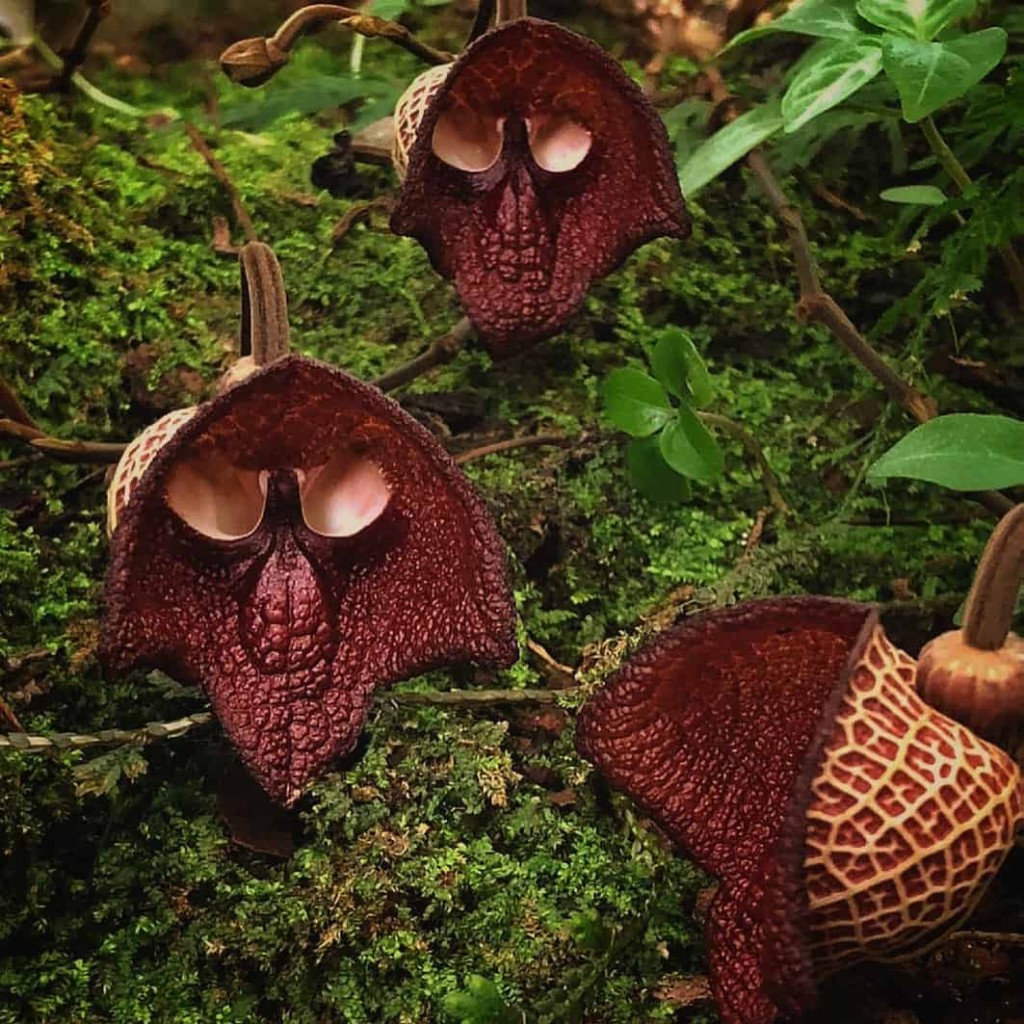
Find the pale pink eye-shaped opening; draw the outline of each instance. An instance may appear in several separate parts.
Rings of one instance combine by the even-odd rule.
[[[495,164],[501,153],[505,120],[488,117],[461,106],[442,112],[435,125],[432,138],[432,152],[445,163],[460,170],[477,173],[487,170]]]
[[[528,139],[533,158],[541,168],[550,172],[562,173],[573,170],[581,164],[589,152],[592,144],[592,134],[587,128],[561,114],[537,114],[527,120]]]
[[[230,463],[224,456],[217,453],[207,453],[191,458],[174,468],[167,483],[166,498],[170,508],[196,531],[210,538],[229,540],[247,536],[255,530],[262,519],[266,498],[266,474],[253,470],[241,470]]]
[[[390,498],[390,490],[378,466],[371,461],[344,451],[321,466],[307,472],[300,477],[300,488],[303,516],[308,527],[321,535],[340,537],[354,535],[375,521],[384,511]]]

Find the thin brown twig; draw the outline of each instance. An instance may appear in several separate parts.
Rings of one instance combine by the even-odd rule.
[[[6,435],[22,439],[28,441],[46,436],[42,430],[33,425],[28,425],[20,421],[5,417],[0,418],[0,434]]]
[[[950,933],[945,937],[944,942],[949,943],[961,941],[973,941],[991,943],[1002,945],[1024,946],[1024,934],[1013,932],[1001,932],[970,930],[960,930]]]
[[[858,330],[832,295],[822,288],[815,259],[799,209],[792,203],[777,181],[762,151],[756,147],[744,159],[766,197],[773,212],[785,230],[794,261],[800,292],[796,308],[797,318],[803,323],[819,323],[828,328],[833,335],[862,366],[878,380],[889,397],[903,408],[919,423],[925,423],[939,415],[935,399],[915,388],[897,373]],[[712,99],[727,110],[726,117],[734,117],[736,112],[728,110],[731,97],[718,69],[710,68],[707,73]],[[974,492],[973,497],[995,514],[1002,515],[1014,505],[1011,501],[997,491]]]
[[[722,430],[740,442],[756,464],[761,479],[773,508],[781,515],[788,514],[789,508],[780,491],[778,480],[760,444],[750,431],[729,417],[709,412],[702,411],[697,414],[701,420],[707,424]]]
[[[32,439],[28,442],[33,446],[57,461],[73,463],[90,463],[113,464],[117,462],[127,447],[127,443],[109,442],[69,441],[52,437],[45,436]]]
[[[235,217],[244,232],[247,241],[252,242],[259,240],[254,224],[240,197],[237,190],[223,165],[213,153],[195,125],[186,121],[184,127],[193,146],[206,163],[218,181],[228,194]]]
[[[356,223],[369,219],[375,212],[380,211],[390,213],[394,207],[394,199],[390,196],[380,196],[371,200],[353,205],[340,219],[332,231],[330,239],[332,249],[337,247],[340,243],[349,233]]]
[[[464,317],[453,326],[451,330],[434,341],[427,350],[403,365],[378,377],[373,383],[382,391],[392,390],[407,384],[432,368],[450,362],[458,353],[472,335],[473,329],[469,319]]]
[[[560,435],[546,435],[539,434],[511,438],[483,445],[454,455],[453,459],[457,464],[462,465],[474,460],[490,455],[523,448],[546,446],[555,446],[564,447],[572,443],[573,439]]]
[[[16,732],[25,733],[24,728],[16,714],[7,702],[0,696],[0,719],[7,723],[10,729]]]
[[[72,78],[75,72],[85,60],[89,44],[100,24],[110,14],[111,0],[87,0],[87,9],[70,48],[63,59],[63,65],[54,78],[53,87],[56,91],[65,92],[70,88]]]
[[[40,753],[53,750],[84,749],[96,746],[121,746],[129,744],[143,744],[156,740],[177,738],[197,728],[214,722],[213,712],[203,711],[171,721],[148,723],[144,726],[130,729],[116,728],[100,730],[95,733],[78,733],[58,732],[46,735],[30,734],[20,731],[0,733],[0,749],[11,749],[26,753]],[[575,687],[560,690],[538,689],[508,689],[454,690],[379,694],[377,700],[399,706],[434,706],[466,708],[529,704],[557,704],[561,699],[574,697],[578,692]]]

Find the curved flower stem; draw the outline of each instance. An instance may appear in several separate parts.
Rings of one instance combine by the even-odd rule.
[[[272,249],[263,243],[251,241],[240,250],[239,261],[241,284],[241,313],[240,356],[251,356],[256,366],[263,366],[287,354],[289,349],[289,329],[286,294],[281,268]]]
[[[921,123],[923,132],[932,150],[961,193],[967,190],[973,182],[970,176],[946,142],[931,117],[925,117]],[[1011,242],[1007,241],[997,247],[1017,299],[1018,305],[1024,310],[1024,267]]]
[[[465,44],[467,47],[478,38],[487,31],[495,14],[496,0],[479,0],[477,11]]]
[[[454,55],[422,43],[403,26],[395,22],[364,14],[357,10],[334,4],[311,4],[298,10],[282,24],[268,41],[284,53],[290,52],[296,41],[307,33],[332,22],[340,23],[364,36],[386,38],[431,64],[443,64],[451,61]]]
[[[963,638],[968,645],[979,650],[997,650],[1003,646],[1010,628],[1021,584],[1024,579],[1024,504],[1018,504],[1002,518],[989,539],[976,571],[966,603],[964,615]]]

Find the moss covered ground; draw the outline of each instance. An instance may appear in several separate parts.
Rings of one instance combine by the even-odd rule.
[[[215,726],[173,741],[104,753],[0,754],[0,1022],[365,1024],[500,1019],[624,1024],[711,1016],[662,998],[666,981],[704,971],[697,901],[709,881],[671,851],[625,802],[609,797],[574,753],[571,711],[403,707],[381,699],[359,757],[320,780],[299,805],[300,842],[284,863],[232,845],[216,810],[216,783],[227,753]],[[399,687],[548,686],[547,669],[525,649],[527,637],[591,680],[677,604],[808,591],[925,606],[913,625],[957,604],[990,523],[963,499],[922,484],[868,489],[863,470],[909,423],[822,330],[804,328],[793,317],[795,286],[787,245],[759,197],[736,171],[692,202],[693,238],[649,245],[595,289],[569,331],[500,364],[473,346],[399,395],[457,450],[531,430],[566,435],[573,444],[498,453],[467,464],[509,544],[525,656],[501,674],[441,673]],[[139,121],[83,99],[21,95],[0,89],[0,371],[44,429],[66,439],[125,440],[168,409],[204,398],[231,356],[237,333],[237,263],[212,249],[212,218],[231,215],[226,197],[177,121]],[[342,122],[338,112],[279,119],[257,130],[216,129],[215,118],[256,100],[222,80],[212,65],[187,64],[141,77],[108,69],[98,79],[109,92],[149,110],[169,105],[201,126],[285,271],[296,348],[368,379],[411,358],[460,316],[451,288],[434,275],[416,243],[389,235],[382,217],[357,224],[336,248],[330,231],[352,203],[313,190],[308,172]],[[201,710],[204,700],[155,673],[104,680],[93,658],[106,562],[103,471],[29,455],[16,441],[0,441],[0,692],[32,733],[127,727]],[[601,417],[600,382],[615,367],[643,364],[654,329],[666,324],[686,325],[710,365],[718,393],[712,408],[753,432],[778,476],[791,516],[771,519],[755,553],[735,572],[766,490],[738,444],[724,437],[726,476],[682,506],[652,505],[629,487],[621,439]],[[856,321],[867,326],[915,281],[905,233],[879,210],[866,225],[787,182],[801,198],[824,276]],[[943,324],[912,332],[905,324],[876,340],[893,363],[950,409],[988,411],[985,399],[928,375],[922,365]],[[981,302],[962,306],[957,324],[976,354],[1000,351],[995,317]],[[378,78],[402,82],[417,70],[413,58],[371,44],[365,58]],[[308,46],[288,74],[326,73],[346,56],[328,43]],[[451,999],[474,975],[496,985],[479,998]],[[366,170],[366,191],[382,195],[394,186],[388,171]]]

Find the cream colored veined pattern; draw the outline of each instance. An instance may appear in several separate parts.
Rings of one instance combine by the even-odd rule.
[[[416,139],[418,131],[427,107],[447,77],[452,65],[445,64],[432,67],[418,76],[401,96],[396,106],[394,116],[395,127],[392,151],[392,162],[399,180],[404,181],[408,167],[409,154]]]
[[[157,453],[184,424],[190,420],[197,410],[193,406],[172,411],[153,423],[129,444],[117,464],[107,491],[107,536],[112,535],[134,489]]]

